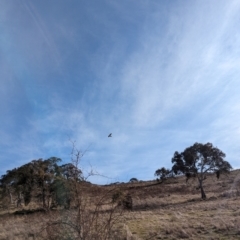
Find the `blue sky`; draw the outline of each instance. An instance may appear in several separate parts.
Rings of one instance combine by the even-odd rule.
[[[240,168],[240,19],[240,2],[236,0],[197,1],[97,0],[86,1],[80,0],[22,1],[2,0],[0,4],[0,104],[0,175],[11,169],[35,159],[57,156],[65,163],[70,161],[71,145],[70,139],[76,142],[77,148],[85,152],[81,165],[86,174],[91,167],[100,174],[108,177],[91,177],[90,181],[98,183],[108,183],[116,181],[128,181],[133,177],[143,180],[153,179],[155,170],[163,166],[171,168],[171,159],[175,151],[182,151],[196,142],[205,143],[210,142],[227,154],[226,158],[234,168]],[[107,137],[111,131],[113,138]]]

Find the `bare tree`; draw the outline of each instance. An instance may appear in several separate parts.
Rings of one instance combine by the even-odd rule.
[[[86,180],[91,176],[97,174],[91,169],[89,173],[84,177],[81,169],[81,178],[78,174],[73,178],[68,179],[70,188],[72,195],[72,206],[71,215],[66,211],[67,216],[63,217],[62,220],[54,221],[50,221],[47,226],[47,230],[49,239],[58,239],[56,238],[66,239],[62,236],[71,236],[70,239],[92,240],[97,239],[115,239],[114,234],[116,226],[119,222],[123,212],[123,208],[119,208],[117,204],[111,201],[111,198],[115,188],[112,188],[107,191],[98,186],[89,186]],[[77,149],[74,142],[72,142],[71,160],[76,170],[79,169],[83,157],[86,151],[83,152]]]

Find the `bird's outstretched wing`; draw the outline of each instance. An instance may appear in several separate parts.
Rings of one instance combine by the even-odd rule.
[[[112,133],[111,132],[108,136],[108,137],[112,137]]]

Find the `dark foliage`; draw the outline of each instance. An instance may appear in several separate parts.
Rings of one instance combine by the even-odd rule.
[[[12,170],[8,170],[6,174],[1,177],[0,181],[0,185],[3,189],[2,194],[17,198],[20,203],[22,198],[27,206],[31,201],[33,197],[37,197],[41,200],[43,208],[50,208],[50,202],[69,208],[71,195],[70,192],[71,181],[75,180],[80,181],[82,180],[82,171],[78,169],[71,163],[58,166],[58,163],[62,160],[59,158],[54,157],[44,160],[42,159],[34,160],[24,165],[19,167]]]
[[[133,204],[132,198],[130,194],[129,193],[125,195],[121,190],[117,190],[113,193],[112,198],[112,203],[116,203],[119,205],[117,206],[122,206],[123,208],[124,209],[128,210],[132,210]]]
[[[128,181],[133,183],[135,182],[138,182],[138,179],[136,178],[132,178]]]
[[[128,210],[132,210],[133,206],[133,203],[132,198],[130,194],[128,194],[123,198],[122,203],[123,208]]]
[[[186,179],[186,184],[190,178],[196,178],[197,174],[196,176],[196,173],[185,172],[187,173],[185,173]]]
[[[203,144],[199,143],[196,143],[192,146],[187,148],[181,153],[175,151],[172,161],[173,165],[172,170],[175,174],[185,174],[188,180],[190,176],[196,176],[198,180],[202,198],[205,199],[206,197],[205,193],[203,189],[203,182],[206,178],[206,173],[215,173],[218,178],[220,177],[220,173],[228,173],[232,168],[230,164],[226,161],[224,159],[226,155],[219,148],[215,147],[210,143]]]
[[[163,167],[161,168],[157,170],[156,169],[155,176],[158,176],[159,178],[162,182],[168,178],[168,177],[172,176],[172,171],[170,171],[170,170]]]

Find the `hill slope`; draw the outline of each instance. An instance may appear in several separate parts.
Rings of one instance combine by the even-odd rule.
[[[215,176],[209,174],[204,183],[204,188],[207,195],[207,200],[201,200],[200,195],[200,190],[196,189],[198,185],[196,180],[192,179],[186,184],[185,176],[169,179],[163,183],[158,183],[154,181],[133,183],[105,186],[88,185],[85,189],[85,194],[92,202],[99,196],[105,195],[107,199],[105,203],[106,210],[111,201],[111,197],[114,192],[118,191],[124,194],[131,194],[133,201],[133,207],[132,211],[125,211],[117,216],[117,226],[121,228],[121,234],[118,235],[119,239],[181,239],[185,238],[192,239],[240,239],[240,170],[235,170],[226,176],[222,176],[218,181]],[[11,209],[7,215],[5,209],[1,209],[0,222],[0,239],[47,239],[46,234],[38,234],[45,231],[44,226],[51,220],[65,217],[67,212],[70,216],[75,210],[73,209],[52,211],[48,213],[38,212],[26,215],[16,215],[12,213],[18,209]]]

